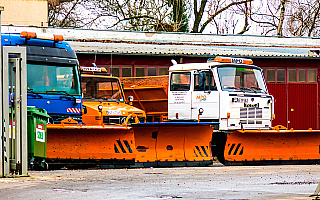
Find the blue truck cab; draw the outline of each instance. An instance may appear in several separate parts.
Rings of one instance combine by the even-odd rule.
[[[60,123],[60,121],[67,118],[71,118],[79,122],[82,121],[81,113],[82,107],[82,103],[80,81],[80,74],[78,61],[75,53],[67,42],[63,41],[63,37],[59,35],[42,35],[30,32],[23,32],[19,33],[1,33],[1,46],[24,46],[27,50],[27,85],[28,93],[27,105],[45,109],[51,117],[51,123]]]

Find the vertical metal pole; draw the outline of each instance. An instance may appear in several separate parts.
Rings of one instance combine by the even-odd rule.
[[[4,172],[3,163],[4,158],[3,151],[3,128],[2,124],[3,120],[2,109],[2,98],[0,98],[0,131],[0,177],[3,177]],[[2,97],[2,64],[2,60],[1,43],[1,13],[4,9],[4,7],[2,6],[0,6],[0,95],[1,95],[0,97]]]
[[[16,70],[12,70],[14,74],[14,83],[15,89],[14,87],[15,95],[14,101],[15,119],[15,130],[11,132],[13,133],[11,134],[15,134],[15,143],[14,160],[14,164],[16,164],[16,168],[18,172],[19,169],[19,174],[21,174],[21,166],[22,168],[21,161],[21,142],[24,140],[21,140],[22,135],[21,134],[21,124],[23,120],[21,120],[21,109],[20,111],[21,105],[21,93],[20,95],[21,89],[20,75],[21,69],[20,62],[20,58],[16,58],[14,59],[13,60],[13,66]],[[12,138],[14,138],[13,135]]]
[[[6,176],[5,177],[10,175],[10,160],[9,151],[10,153],[9,144],[9,76],[8,78],[9,72],[9,64],[8,59],[9,55],[3,51],[3,55],[2,78],[2,106],[2,113],[3,133],[3,176]]]
[[[8,76],[10,81],[9,84],[9,90],[11,107],[9,109],[9,125],[8,123],[9,129],[9,145],[11,146],[9,151],[10,159],[10,168],[11,168],[16,165],[14,160],[15,158],[15,146],[14,141],[16,137],[15,131],[14,129],[15,119],[14,115],[15,113],[14,111],[15,107],[14,96],[13,97],[14,91],[14,81],[15,73],[14,69],[15,63],[12,62],[14,61],[10,61],[11,59],[9,61],[9,74]],[[10,74],[10,78],[9,76]],[[11,111],[11,115],[10,113]]]
[[[22,172],[21,170],[22,175],[27,175],[28,167],[28,150],[27,145],[28,141],[27,134],[27,62],[26,64],[27,58],[26,56],[27,52],[25,47],[24,50],[21,52],[20,63],[19,65],[20,67],[19,73],[21,74],[20,77],[20,84],[21,90],[20,94],[21,112],[21,121],[20,125],[21,139],[22,142],[21,147],[21,154]]]

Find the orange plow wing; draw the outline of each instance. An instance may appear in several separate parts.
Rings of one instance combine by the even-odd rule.
[[[213,129],[208,125],[200,125],[195,123],[191,124],[175,123],[145,123],[147,124],[133,125],[135,141],[137,152],[136,162],[144,163],[144,166],[170,166],[207,165],[212,164],[211,147],[211,143],[210,145]]]
[[[227,135],[227,139],[224,152],[226,164],[231,163],[251,163],[258,164],[256,163],[265,164],[307,164],[318,163],[320,158],[320,131],[306,130],[259,130],[255,131],[236,131]]]
[[[99,126],[78,125],[58,124],[48,124],[47,129],[48,134],[47,143],[47,158],[52,159],[88,159],[93,160],[108,159],[131,160],[135,159],[136,155],[133,132],[131,128],[117,125]]]

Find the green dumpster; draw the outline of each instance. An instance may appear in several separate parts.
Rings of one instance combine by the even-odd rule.
[[[50,116],[48,115],[46,110],[39,108],[34,107],[32,106],[28,106],[27,109],[27,123],[28,145],[28,153],[29,159],[38,158],[44,158],[46,157],[47,143],[47,131],[46,127],[48,120]]]

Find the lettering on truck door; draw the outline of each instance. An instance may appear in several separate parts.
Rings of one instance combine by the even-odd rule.
[[[191,77],[191,73],[189,72],[172,72],[170,78],[170,93],[168,96],[169,104],[169,108],[168,110],[173,112],[169,112],[168,115],[169,119],[176,119],[181,120],[190,119],[191,117],[191,94],[190,89]]]

